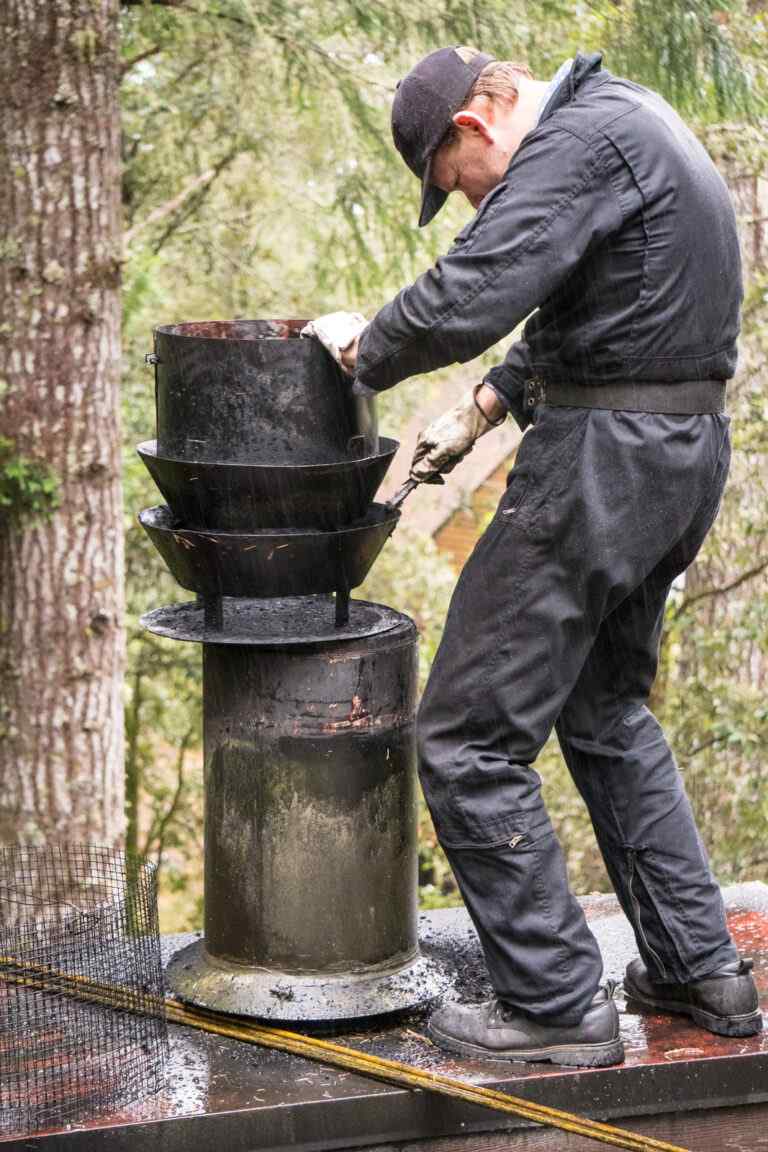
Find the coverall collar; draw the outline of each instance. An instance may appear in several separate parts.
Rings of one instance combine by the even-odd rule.
[[[600,72],[602,58],[602,53],[598,52],[584,54],[577,52],[571,69],[564,79],[554,90],[541,113],[539,123],[543,122],[559,108],[574,99],[576,92],[586,80]]]

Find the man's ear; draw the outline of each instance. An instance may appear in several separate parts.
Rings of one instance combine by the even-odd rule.
[[[456,127],[470,130],[470,131],[479,133],[488,143],[494,143],[494,138],[492,130],[486,120],[480,115],[474,112],[465,109],[454,114],[452,118],[453,123]]]

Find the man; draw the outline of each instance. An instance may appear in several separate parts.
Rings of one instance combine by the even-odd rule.
[[[601,69],[601,55],[576,55],[547,86],[521,68],[470,50],[448,48],[424,58],[398,86],[392,117],[395,144],[422,184],[421,225],[431,219],[452,191],[462,191],[477,212],[445,256],[368,322],[349,312],[322,317],[310,326],[361,386],[381,391],[410,375],[476,356],[530,315],[522,339],[463,401],[422,433],[410,473],[417,480],[435,480],[509,411],[526,431],[497,513],[460,575],[419,715],[420,776],[436,827],[481,940],[495,995],[487,1004],[443,1007],[430,1020],[432,1036],[447,1047],[474,1055],[602,1066],[624,1058],[616,1009],[602,979],[600,950],[568,885],[563,855],[543,804],[533,763],[554,725],[569,769],[589,810],[611,880],[635,933],[640,956],[626,969],[625,990],[647,1006],[685,1013],[710,1031],[738,1037],[760,1031],[761,1019],[750,963],[739,958],[674,759],[646,702],[654,678],[665,603],[672,581],[691,563],[716,515],[731,455],[723,383],[734,374],[742,288],[735,220],[726,187],[701,145],[659,95]]]

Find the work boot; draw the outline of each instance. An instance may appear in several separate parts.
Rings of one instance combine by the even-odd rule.
[[[428,1026],[429,1036],[442,1047],[469,1057],[497,1060],[544,1061],[566,1065],[595,1067],[621,1063],[624,1058],[624,1048],[620,1037],[618,1012],[612,998],[612,987],[597,992],[581,1022],[574,1025],[549,1024],[537,1021],[496,998],[474,1005],[450,1004],[433,1013]]]
[[[641,960],[635,959],[627,966],[624,982],[625,994],[643,1005],[665,1012],[688,1015],[700,1026],[716,1034],[727,1036],[745,1036],[759,1033],[763,1028],[757,989],[752,974],[753,962],[750,958],[736,961],[700,979],[686,983],[664,983],[651,980]]]

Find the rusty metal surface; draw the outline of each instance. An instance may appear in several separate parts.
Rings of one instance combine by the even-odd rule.
[[[397,440],[380,437],[378,453],[363,458],[327,464],[290,465],[262,465],[222,461],[195,462],[169,458],[158,454],[156,441],[147,441],[137,446],[137,451],[174,514],[186,528],[222,531],[252,531],[262,528],[278,529],[284,527],[330,530],[347,525],[365,514],[398,448]]]
[[[225,340],[242,340],[287,339],[298,336],[309,321],[305,319],[269,319],[262,320],[198,321],[159,326],[154,330],[158,333],[176,336]]]
[[[172,1028],[172,1064],[165,1091],[153,1100],[84,1129],[10,1141],[9,1152],[89,1152],[94,1148],[110,1152],[255,1152],[259,1150],[361,1148],[400,1141],[514,1128],[487,1112],[421,1093],[411,1093],[295,1058]],[[423,1015],[410,1016],[384,1027],[339,1035],[343,1043],[596,1117],[619,1119],[672,1111],[681,1112],[758,1103],[768,1100],[768,1034],[735,1040],[711,1036],[683,1018],[647,1013],[619,1001],[627,1054],[625,1065],[606,1069],[565,1069],[550,1065],[490,1064],[454,1059],[425,1040]],[[424,955],[442,959],[452,970],[454,992],[473,997],[483,995],[484,984],[476,939],[463,910],[446,910],[420,916],[420,933]],[[768,887],[747,883],[725,891],[731,929],[741,952],[752,956],[764,1006],[768,1006]],[[621,978],[626,962],[636,954],[630,929],[612,897],[584,900],[603,953],[608,977]],[[177,938],[165,940],[168,951],[180,946]]]
[[[184,588],[206,596],[256,597],[288,597],[354,589],[362,583],[399,520],[400,512],[385,505],[373,504],[360,519],[345,527],[330,531],[297,528],[265,529],[249,532],[191,530],[180,524],[165,504],[142,510],[139,520],[176,580]]]
[[[369,456],[378,451],[375,398],[353,395],[350,379],[316,339],[298,339],[302,320],[242,320],[189,323],[159,327],[154,330],[154,354],[158,452],[163,456],[196,461],[224,461],[267,464],[318,464]]]

